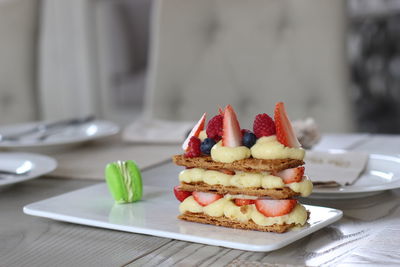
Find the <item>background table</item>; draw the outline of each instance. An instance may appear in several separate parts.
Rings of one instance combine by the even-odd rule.
[[[22,207],[26,204],[97,183],[102,181],[79,179],[66,179],[48,177],[33,180],[0,190],[0,266],[187,266],[272,266],[281,266],[358,265],[372,264],[378,266],[400,264],[400,189],[383,192],[372,197],[348,200],[321,200],[305,199],[303,203],[338,208],[344,210],[344,217],[338,222],[277,251],[265,253],[236,250],[137,234],[127,233],[60,222],[29,216],[22,213]],[[316,149],[345,149],[399,155],[400,136],[356,134],[352,135],[326,135]],[[147,168],[144,172],[146,185],[163,185],[170,188],[178,182],[179,167],[168,163]],[[132,158],[140,156],[132,152]],[[166,177],[163,181],[157,177]]]

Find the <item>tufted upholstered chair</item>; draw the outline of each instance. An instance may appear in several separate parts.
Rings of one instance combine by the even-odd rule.
[[[347,93],[347,73],[345,57],[345,7],[343,1],[293,0],[158,0],[154,4],[151,41],[150,63],[147,87],[146,114],[154,118],[184,120],[197,119],[204,110],[211,114],[216,114],[216,107],[231,103],[237,111],[243,128],[249,128],[255,115],[260,112],[273,113],[274,103],[281,100],[286,103],[291,120],[314,116],[322,131],[339,132],[351,131],[352,118],[350,114]]]

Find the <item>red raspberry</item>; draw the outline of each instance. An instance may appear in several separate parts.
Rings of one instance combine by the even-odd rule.
[[[211,138],[217,141],[219,141],[221,138],[223,134],[223,115],[216,115],[208,122],[206,130],[207,136],[209,138]]]
[[[274,135],[276,131],[274,122],[270,116],[264,113],[262,114],[258,114],[255,118],[253,126],[253,131],[257,138],[259,138],[265,136],[269,136]]]
[[[194,158],[192,157],[197,157],[201,155],[201,148],[200,150],[201,141],[200,139],[194,136],[192,136],[189,142],[187,151],[185,153],[185,157]]]

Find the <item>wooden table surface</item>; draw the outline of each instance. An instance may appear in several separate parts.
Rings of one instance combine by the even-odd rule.
[[[265,253],[259,252],[249,252],[143,235],[89,227],[44,219],[23,214],[22,209],[24,205],[97,183],[102,181],[43,177],[0,189],[0,266],[289,266],[316,266],[325,265],[362,266],[369,264],[378,266],[387,265],[400,266],[400,189],[385,191],[370,197],[348,200],[326,200],[306,199],[301,202],[308,204],[326,206],[344,210],[344,217],[338,222],[279,250]],[[354,135],[326,135],[316,149],[338,148],[369,152],[400,155],[400,136],[377,136],[358,134]],[[177,183],[180,168],[168,163],[144,170],[145,184],[171,187]],[[170,177],[161,181],[158,177]]]

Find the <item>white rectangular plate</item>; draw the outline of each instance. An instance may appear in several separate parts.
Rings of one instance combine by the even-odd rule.
[[[106,184],[103,183],[30,204],[24,207],[24,212],[28,214],[63,221],[91,226],[181,240],[250,251],[271,251],[281,248],[330,224],[342,218],[342,212],[335,209],[304,205],[310,212],[310,218],[306,226],[283,234],[261,232],[257,231],[241,230],[183,221],[177,219],[179,202],[175,198],[171,190],[166,190],[165,188],[145,186],[143,200],[132,204],[115,204],[108,191]]]

